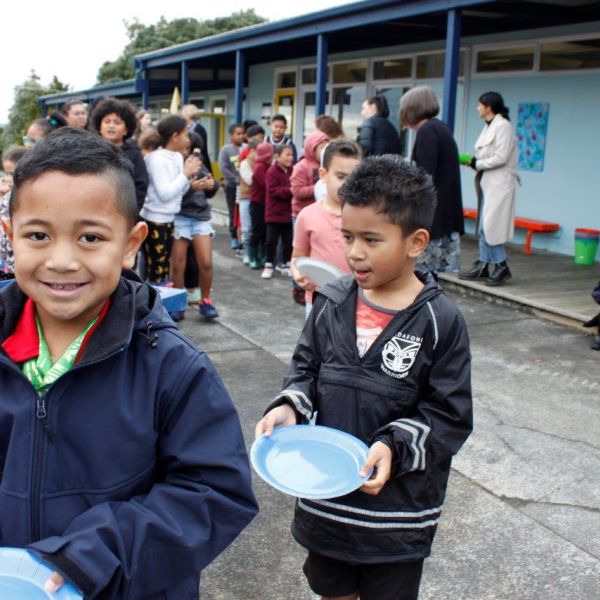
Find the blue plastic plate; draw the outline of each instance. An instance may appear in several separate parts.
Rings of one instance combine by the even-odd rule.
[[[363,478],[358,475],[368,455],[368,448],[362,441],[347,433],[324,426],[294,425],[275,428],[270,437],[262,436],[256,439],[251,449],[251,462],[257,474],[271,486],[287,495],[311,499],[322,499],[338,497],[356,490],[369,478],[370,474]]]
[[[182,311],[187,308],[187,290],[183,289],[160,286],[153,286],[159,293],[162,303],[170,314]]]
[[[23,549],[15,548],[0,548],[0,600],[82,600],[83,596],[70,584],[66,584],[56,593],[49,593],[44,590],[44,584],[54,569],[40,560],[33,554]]]

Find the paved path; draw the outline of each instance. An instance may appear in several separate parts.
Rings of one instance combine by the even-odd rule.
[[[600,596],[600,396],[599,355],[589,350],[589,338],[576,330],[540,320],[525,313],[473,299],[453,296],[466,317],[472,342],[476,430],[454,462],[444,514],[426,567],[420,600],[527,600],[597,600]],[[215,298],[221,317],[216,323],[204,323],[191,309],[181,327],[186,334],[206,349],[219,370],[239,410],[247,443],[251,444],[253,428],[267,401],[278,391],[291,352],[303,322],[303,310],[291,301],[289,279],[261,280],[258,273],[242,266],[226,247],[226,234],[217,236]],[[203,573],[202,600],[309,600],[313,598],[300,571],[304,554],[288,533],[293,501],[255,478],[255,489],[262,511],[240,538]]]

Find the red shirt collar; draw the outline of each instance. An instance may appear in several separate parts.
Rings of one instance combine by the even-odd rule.
[[[3,349],[12,361],[16,363],[22,363],[38,356],[39,352],[39,339],[35,316],[35,304],[31,299],[27,299],[22,313],[16,326],[14,331],[1,345]],[[96,322],[83,339],[80,349],[74,363],[78,363],[91,336],[100,324],[106,315],[110,306],[110,299],[107,299],[105,302]]]

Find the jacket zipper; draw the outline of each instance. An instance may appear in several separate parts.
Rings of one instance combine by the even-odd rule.
[[[47,410],[47,401],[49,393],[54,385],[52,385],[47,392],[40,396],[35,391],[36,403],[35,420],[33,434],[33,456],[31,478],[31,489],[30,512],[31,532],[32,540],[37,540],[41,538],[40,514],[41,510],[41,489],[43,468],[45,437],[42,433],[42,429],[46,434],[51,442],[56,442],[56,435],[50,425]],[[126,346],[122,346],[117,350],[92,362],[78,365],[63,375],[60,379],[72,372],[84,367],[101,362],[123,351]],[[18,373],[21,377],[25,377],[22,371],[10,361],[6,366]]]

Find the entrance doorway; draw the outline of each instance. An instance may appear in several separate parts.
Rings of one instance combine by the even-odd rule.
[[[280,89],[275,91],[274,106],[274,114],[280,114],[286,117],[288,127],[286,135],[293,137],[294,133],[295,103],[296,105],[296,92],[294,88]]]

